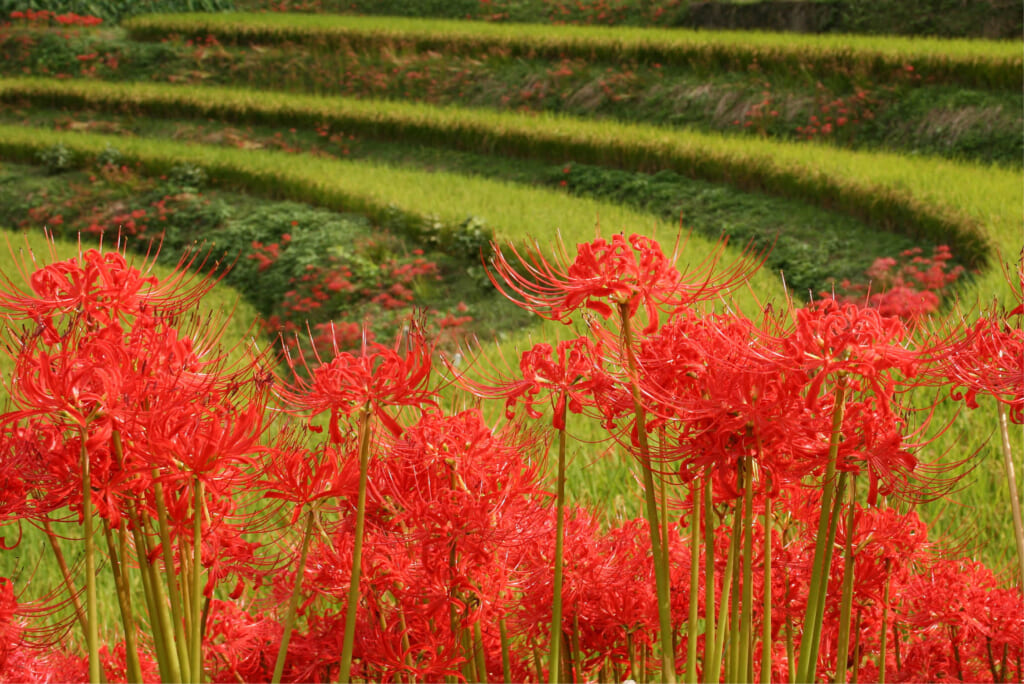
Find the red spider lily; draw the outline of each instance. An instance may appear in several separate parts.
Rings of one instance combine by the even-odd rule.
[[[662,429],[674,445],[663,445],[663,458],[670,458],[686,482],[701,473],[715,473],[718,484],[733,492],[737,464],[743,456],[754,456],[776,486],[785,479],[799,479],[815,466],[795,457],[802,452],[799,441],[816,442],[821,427],[819,418],[803,405],[804,376],[787,370],[779,351],[761,342],[762,335],[748,319],[735,315],[704,316],[681,310],[656,334],[642,341],[637,357],[640,386],[654,419],[647,426]]]
[[[639,660],[642,651],[649,657],[654,653],[652,635],[657,634],[658,618],[653,578],[654,568],[650,555],[646,522],[642,519],[626,521],[602,534],[599,521],[592,512],[577,508],[567,515],[562,629],[567,636],[566,643],[578,644],[579,662],[574,659],[575,672],[565,673],[578,681],[595,677],[599,666],[607,659],[626,676],[630,674],[629,665],[631,657]],[[522,594],[515,613],[516,633],[522,635],[526,642],[546,647],[550,636],[548,629],[552,618],[551,560],[553,547],[550,537],[555,533],[552,520],[543,538],[523,547],[520,561]]]
[[[511,428],[492,432],[476,409],[447,417],[432,409],[397,437],[379,445],[368,476],[366,535],[361,562],[360,601],[355,656],[367,678],[388,680],[414,675],[433,681],[457,672],[466,659],[459,635],[451,630],[466,631],[479,624],[486,640],[497,633],[497,620],[507,609],[505,595],[513,578],[517,549],[537,535],[535,522],[545,511],[537,504],[547,496],[539,488],[539,465],[526,461],[533,444]],[[338,482],[338,510],[347,513],[333,522],[329,514],[323,519],[332,543],[317,535],[311,547],[302,585],[309,592],[303,610],[312,628],[289,645],[289,662],[334,662],[342,616],[331,611],[347,594],[352,563],[353,509],[357,492],[353,469],[355,445],[350,439]],[[275,579],[274,596],[284,596],[295,581],[284,573]],[[490,675],[500,674],[500,648],[492,653]],[[316,674],[295,664],[295,676],[310,678]],[[330,501],[323,501],[324,511],[331,511]]]
[[[0,677],[4,674],[5,667],[10,656],[21,644],[21,638],[22,628],[17,618],[18,603],[14,593],[13,583],[8,578],[0,577]]]
[[[1017,425],[1024,423],[1024,331],[1019,327],[1013,327],[999,317],[990,315],[980,318],[966,333],[965,337],[953,343],[947,353],[940,357],[930,373],[938,382],[950,384],[953,399],[962,399],[969,408],[978,408],[977,396],[990,396],[1007,406],[1010,420]]]
[[[263,470],[261,482],[265,498],[294,504],[290,522],[294,525],[307,505],[356,492],[358,476],[356,459],[342,459],[342,450],[326,444],[313,449],[290,445],[286,442],[269,451],[268,458]]]
[[[165,316],[172,316],[193,308],[204,294],[214,287],[218,279],[190,272],[190,268],[201,268],[194,255],[182,258],[173,274],[162,280],[151,274],[157,254],[146,259],[140,267],[129,265],[121,244],[116,251],[90,249],[83,252],[80,244],[78,257],[58,262],[51,242],[51,264],[37,266],[34,253],[28,253],[34,267],[30,273],[24,261],[15,259],[20,275],[30,285],[27,291],[4,275],[0,281],[0,308],[6,309],[8,318],[32,320],[43,326],[51,344],[57,332],[53,325],[55,317],[71,314],[82,316],[91,324],[110,325],[126,316],[150,315],[158,311]]]
[[[498,245],[493,245],[495,253],[488,273],[496,288],[518,305],[551,320],[567,321],[568,315],[582,307],[592,310],[607,319],[617,305],[625,305],[631,318],[643,306],[649,320],[643,332],[647,334],[657,329],[660,309],[684,306],[711,299],[748,277],[757,264],[743,257],[715,275],[714,270],[724,248],[724,242],[711,256],[684,279],[675,267],[679,248],[668,258],[654,239],[634,234],[628,238],[616,233],[610,242],[598,236],[593,242],[577,245],[577,256],[571,260],[560,240],[557,246],[556,264],[546,260],[536,244],[534,252],[523,255],[513,246],[509,246],[515,262],[508,260]]]
[[[894,387],[888,373],[899,370],[906,378],[915,376],[921,359],[920,355],[899,345],[907,333],[905,326],[897,319],[883,317],[877,311],[850,304],[842,305],[833,300],[824,300],[795,311],[795,326],[791,334],[781,340],[783,353],[810,377],[807,394],[808,406],[815,408],[823,383],[837,374],[851,375],[868,385],[877,398],[891,397]],[[880,410],[887,410],[887,405],[880,405]]]
[[[340,419],[367,407],[395,437],[401,435],[403,428],[387,411],[386,407],[417,406],[435,406],[435,392],[427,388],[432,368],[431,350],[419,332],[408,335],[409,344],[405,354],[379,344],[364,342],[360,355],[335,351],[334,358],[324,363],[317,354],[318,366],[309,370],[310,380],[303,378],[296,372],[294,387],[283,392],[284,400],[293,408],[310,412],[311,417],[330,410],[329,432],[332,443],[339,444],[344,441],[339,425]],[[289,358],[290,366],[297,371],[297,364]]]
[[[896,675],[902,680],[946,682],[961,681],[1018,681],[1022,675],[1020,664],[1024,641],[1024,600],[1019,590],[998,589],[998,580],[991,571],[975,561],[938,559],[929,563],[925,571],[912,575],[900,591],[903,602],[901,623],[911,628],[901,645],[902,659]]]
[[[244,611],[237,603],[215,599],[210,602],[209,616],[204,644],[205,670],[212,682],[247,682],[270,681],[277,652],[283,629],[279,623],[262,611],[254,615]]]
[[[490,380],[479,383],[462,376],[459,381],[476,396],[505,398],[506,416],[510,420],[514,417],[516,404],[522,404],[530,418],[539,418],[543,415],[535,407],[550,399],[553,403],[552,422],[554,429],[565,430],[565,414],[567,410],[577,414],[582,413],[585,406],[594,404],[594,395],[609,390],[612,382],[601,366],[599,347],[586,338],[559,341],[555,349],[546,343],[538,343],[522,354],[519,365],[522,379],[511,379],[504,382]]]

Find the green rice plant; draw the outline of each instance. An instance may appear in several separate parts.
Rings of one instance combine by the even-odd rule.
[[[753,61],[768,72],[803,68],[824,76],[839,69],[867,75],[886,76],[908,65],[922,77],[947,82],[998,89],[1019,89],[1024,66],[1018,45],[1011,41],[955,40],[839,35],[798,35],[778,33],[709,31],[504,24],[392,17],[227,13],[214,15],[194,14],[137,16],[123,23],[135,40],[160,40],[170,34],[192,37],[214,35],[222,42],[245,43],[299,43],[337,46],[343,43],[355,49],[379,49],[384,46],[418,50],[440,50],[448,53],[473,54],[485,50],[506,50],[510,56],[573,57],[612,62],[631,59],[647,63],[683,66],[704,71],[746,70]]]
[[[161,116],[213,117],[240,122],[313,127],[325,123],[368,137],[391,139],[560,163],[568,160],[640,171],[671,170],[686,176],[799,200],[853,215],[876,227],[947,244],[970,266],[983,267],[993,246],[1012,253],[1016,227],[1005,207],[990,221],[988,186],[997,183],[1008,203],[1015,200],[1016,173],[999,167],[974,166],[929,158],[913,158],[890,154],[839,150],[822,145],[740,139],[714,134],[670,131],[660,128],[545,114],[533,116],[461,108],[260,92],[246,89],[200,88],[182,89],[156,84],[119,84],[31,79],[0,79],[0,97],[48,105],[93,107]],[[952,185],[970,194],[973,211],[941,190]]]
[[[334,209],[367,215],[371,219],[390,223],[395,212],[425,220],[429,216],[445,225],[462,225],[467,215],[485,218],[499,241],[526,242],[536,240],[549,245],[557,234],[569,245],[589,240],[598,225],[602,231],[673,236],[679,230],[673,225],[609,203],[569,197],[557,191],[452,175],[400,169],[366,162],[330,160],[277,153],[193,145],[164,140],[123,138],[91,134],[73,134],[0,125],[0,157],[31,164],[36,151],[62,141],[84,165],[116,140],[125,161],[140,164],[145,172],[159,176],[185,161],[205,170],[213,185],[278,199],[299,201]],[[688,262],[699,263],[717,250],[715,242],[695,236],[689,238],[683,258]],[[782,297],[781,285],[772,274],[761,273],[750,284],[760,298]],[[747,305],[755,304],[756,298],[751,294],[744,298]]]

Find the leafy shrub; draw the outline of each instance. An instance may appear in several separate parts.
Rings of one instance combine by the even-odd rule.
[[[101,167],[108,166],[118,166],[122,164],[123,156],[120,150],[108,144],[96,157],[96,164]]]
[[[182,163],[174,166],[168,176],[169,182],[181,191],[188,191],[195,192],[200,190],[206,185],[208,178],[206,173],[202,168],[192,164],[186,163]]]
[[[46,169],[48,173],[53,174],[61,173],[70,170],[74,164],[74,152],[62,143],[58,143],[42,150],[38,154],[38,160]]]

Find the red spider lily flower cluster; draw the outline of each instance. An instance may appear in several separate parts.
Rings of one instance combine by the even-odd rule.
[[[548,343],[539,343],[522,353],[519,365],[521,379],[476,381],[466,375],[460,378],[464,386],[475,395],[482,397],[505,398],[506,418],[513,419],[517,405],[522,405],[527,415],[534,419],[543,416],[537,407],[550,400],[552,407],[552,425],[557,430],[565,430],[565,415],[567,411],[577,414],[583,413],[585,407],[594,404],[597,397],[610,389],[611,381],[601,367],[599,348],[588,338],[576,338],[559,341],[554,349]]]
[[[576,257],[570,258],[562,244],[555,264],[542,256],[539,247],[523,255],[513,246],[508,247],[514,260],[509,260],[496,245],[490,276],[494,285],[520,306],[552,320],[566,321],[571,313],[581,308],[591,309],[607,320],[617,306],[627,306],[630,318],[643,306],[647,319],[644,334],[652,332],[658,327],[659,310],[673,308],[711,299],[749,276],[756,263],[742,258],[725,268],[715,269],[724,244],[712,256],[684,278],[676,268],[677,254],[666,257],[659,243],[646,236],[615,234],[610,241],[598,237],[592,242],[578,245]]]
[[[281,384],[260,355],[234,365],[191,311],[211,281],[180,268],[166,278],[131,264],[121,251],[81,250],[77,257],[23,270],[23,283],[0,282],[13,370],[6,383],[10,401],[0,419],[0,544],[14,547],[30,525],[51,529],[54,552],[75,540],[78,520],[96,519],[111,538],[111,558],[186,597],[163,595],[138,608],[137,626],[99,648],[100,672],[109,681],[170,679],[159,630],[199,633],[199,679],[229,681],[333,681],[340,676],[349,608],[355,610],[350,677],[367,681],[599,680],[656,679],[660,619],[650,522],[637,518],[606,524],[596,511],[570,504],[565,515],[561,621],[552,631],[557,516],[545,470],[546,437],[521,423],[553,409],[553,427],[564,432],[565,413],[583,414],[632,451],[645,435],[668,503],[659,525],[671,588],[669,607],[675,661],[702,679],[790,679],[791,657],[814,643],[815,680],[898,681],[1017,681],[1024,655],[1024,595],[981,564],[943,550],[917,515],[887,505],[897,497],[908,503],[945,491],[919,445],[931,435],[911,425],[904,393],[948,369],[947,384],[972,397],[989,392],[1014,409],[1015,390],[1004,385],[1018,338],[1004,316],[992,328],[965,328],[933,348],[915,347],[902,323],[873,310],[828,300],[757,322],[736,313],[703,312],[695,304],[743,275],[736,269],[719,279],[708,270],[687,283],[652,240],[619,236],[580,247],[581,256],[560,266],[526,260],[525,275],[499,256],[493,272],[507,291],[543,315],[563,321],[573,310],[646,317],[647,326],[631,343],[590,320],[591,336],[532,346],[508,378],[458,379],[478,398],[502,400],[505,421],[489,425],[485,407],[445,413],[432,371],[434,352],[414,327],[392,347],[364,341],[361,352],[289,360],[296,379]],[[0,578],[0,681],[88,681],[90,659],[56,647],[74,620],[80,573],[71,566],[50,597],[23,599],[10,579]],[[693,608],[700,622],[728,631],[744,620],[758,632],[748,638],[750,670],[740,668],[739,630],[722,639],[728,658],[714,662],[715,645],[689,624]],[[829,516],[834,553],[820,558],[819,529],[829,462],[839,480]],[[811,635],[801,621],[824,583],[820,629]],[[558,673],[547,672],[553,633],[563,638]],[[81,486],[84,464],[91,474],[87,498]],[[268,436],[270,414],[285,424]],[[58,613],[72,616],[54,627],[46,622]],[[330,426],[324,435],[315,421],[325,413]]]
[[[339,420],[367,407],[395,437],[401,435],[402,428],[385,407],[419,406],[433,404],[433,393],[427,386],[432,367],[431,351],[417,331],[410,335],[409,353],[403,355],[394,349],[375,343],[364,342],[361,355],[335,351],[335,357],[326,363],[321,361],[314,369],[309,369],[309,380],[297,375],[297,386],[287,394],[287,401],[298,410],[307,411],[313,416],[330,410],[330,437],[335,444],[345,441],[340,431]],[[294,369],[299,367],[297,363],[292,363]]]
[[[48,10],[29,10],[18,10],[12,11],[9,16],[11,20],[22,20],[30,23],[48,25],[52,22],[64,26],[96,26],[103,22],[103,18],[89,15],[79,15],[72,13],[57,14]]]

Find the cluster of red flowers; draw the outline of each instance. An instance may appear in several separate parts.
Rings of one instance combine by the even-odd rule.
[[[442,411],[433,349],[412,322],[392,347],[364,339],[355,353],[327,347],[311,358],[290,358],[294,376],[276,379],[261,356],[233,364],[189,313],[213,281],[188,275],[184,266],[165,279],[131,265],[119,251],[83,250],[78,257],[24,270],[24,283],[0,282],[0,306],[13,326],[10,410],[0,415],[0,525],[62,526],[96,519],[121,567],[161,568],[169,577],[193,573],[204,610],[172,617],[202,634],[199,665],[209,681],[270,681],[283,643],[282,681],[324,681],[338,677],[348,609],[355,608],[351,676],[365,680],[539,681],[549,677],[541,654],[551,647],[555,516],[543,475],[543,436],[515,417],[519,406],[536,419],[552,408],[554,428],[563,430],[566,412],[593,415],[631,452],[649,435],[655,468],[686,511],[693,488],[708,483],[712,501],[661,529],[672,586],[671,619],[678,662],[696,637],[698,654],[714,650],[687,628],[689,595],[697,592],[699,612],[726,616],[743,592],[753,622],[767,621],[766,638],[750,640],[755,664],[771,653],[772,680],[791,680],[792,653],[807,643],[799,620],[811,596],[825,465],[868,484],[866,496],[836,499],[835,554],[825,566],[832,588],[852,579],[851,603],[828,591],[817,641],[817,677],[901,681],[1017,681],[1024,673],[1024,599],[1019,588],[1004,588],[992,572],[975,561],[954,559],[929,539],[922,520],[891,505],[941,493],[908,437],[902,394],[918,382],[934,382],[940,355],[962,371],[949,380],[976,396],[990,392],[1013,407],[1012,419],[1020,423],[1021,377],[1010,377],[1021,336],[1007,330],[1005,350],[982,332],[938,349],[910,350],[904,324],[870,309],[829,301],[755,322],[736,313],[704,314],[696,305],[743,281],[757,260],[745,257],[719,270],[721,253],[684,275],[649,237],[597,238],[560,264],[526,253],[515,264],[498,253],[492,276],[525,306],[558,321],[583,311],[590,335],[529,349],[509,377],[460,381],[477,396],[504,399],[508,421],[492,427],[479,409]],[[573,507],[565,519],[561,681],[657,677],[655,651],[659,619],[648,521],[629,519],[603,529],[595,512]],[[49,606],[19,599],[10,581],[0,577],[0,681],[87,680],[85,657],[52,647],[61,632],[36,626],[32,617]],[[147,680],[167,677],[167,656],[144,634],[158,629],[159,604],[143,604],[137,641],[112,641],[98,653],[107,681],[123,681],[134,667]],[[725,523],[748,492],[752,495],[750,575],[728,570],[740,530]],[[707,547],[693,549],[690,524],[712,531]],[[966,357],[983,339],[993,347],[966,371]],[[714,569],[693,586],[693,563]],[[283,423],[268,437],[270,405]],[[51,531],[55,549],[74,535]],[[774,608],[769,617],[760,605],[769,590]],[[297,621],[282,608],[294,597]],[[292,529],[305,516],[305,535]]]
[[[939,245],[934,249],[931,257],[923,257],[921,248],[917,247],[902,251],[898,258],[887,257],[876,259],[866,273],[869,280],[868,284],[853,284],[846,280],[842,282],[837,292],[831,295],[843,302],[854,303],[876,309],[885,316],[895,316],[909,322],[919,321],[937,311],[943,298],[965,271],[964,267],[958,265],[950,268],[952,253],[948,245]]]
[[[46,10],[35,10],[29,9],[22,11],[12,11],[9,16],[11,20],[21,20],[36,24],[48,25],[55,24],[63,26],[96,26],[103,22],[102,18],[95,16],[70,13],[59,14]]]

